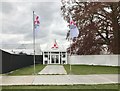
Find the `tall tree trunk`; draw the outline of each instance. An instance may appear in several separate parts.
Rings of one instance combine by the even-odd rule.
[[[116,54],[120,54],[120,33],[118,21],[117,16],[118,15],[117,8],[117,3],[113,3],[112,8],[113,9],[112,14],[112,22],[113,32],[114,38],[113,43],[114,47],[113,45],[114,49],[113,47],[113,53]]]

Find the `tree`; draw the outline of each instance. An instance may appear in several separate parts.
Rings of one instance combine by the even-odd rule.
[[[74,51],[75,50],[77,54],[100,54],[104,45],[108,45],[106,46],[108,50],[107,51],[111,53],[118,54],[120,54],[120,47],[119,49],[120,44],[120,40],[118,40],[120,37],[120,2],[83,2],[75,1],[77,0],[65,2],[65,0],[62,0],[62,4],[61,8],[62,14],[64,18],[68,23],[70,21],[69,16],[70,14],[75,22],[76,22],[78,29],[79,27],[80,33],[78,37],[78,40],[73,44],[72,45],[72,51]],[[70,49],[69,47],[68,50]]]
[[[23,52],[19,52],[19,55],[27,55],[27,54]]]

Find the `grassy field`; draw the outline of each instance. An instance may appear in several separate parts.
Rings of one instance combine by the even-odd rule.
[[[76,85],[62,86],[3,86],[2,89],[10,89],[8,90],[13,89],[22,89],[20,90],[25,89],[118,89],[118,85],[120,85],[120,84],[103,84],[105,85],[101,84],[102,85],[98,84],[100,85]]]
[[[106,66],[94,66],[90,65],[92,66],[84,65],[72,65],[71,67],[72,71],[71,69],[71,74],[81,75],[92,74],[118,74],[118,71],[120,73],[118,70],[120,67],[116,67]],[[64,67],[69,75],[70,72],[70,65],[64,65]]]
[[[31,66],[19,69],[5,75],[15,76],[20,75],[30,75],[34,74],[34,66],[33,65]],[[35,69],[36,74],[37,73],[41,71],[45,66],[46,65],[36,64]]]
[[[72,69],[71,74],[79,75],[94,74],[118,74],[118,71],[120,75],[120,71],[117,70],[120,68],[120,67],[105,66],[99,66],[85,65],[72,65],[71,67]],[[28,67],[27,67],[16,70],[7,74],[4,75],[7,75],[13,76],[22,75],[30,75],[34,74],[34,69],[33,65]],[[40,72],[45,66],[45,65],[40,64],[36,64],[36,73]],[[70,66],[68,65],[64,65],[64,67],[68,74],[70,73]]]

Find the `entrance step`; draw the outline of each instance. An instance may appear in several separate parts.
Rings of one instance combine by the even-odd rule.
[[[40,75],[66,75],[67,73],[63,66],[61,65],[47,65],[43,70],[38,73]]]

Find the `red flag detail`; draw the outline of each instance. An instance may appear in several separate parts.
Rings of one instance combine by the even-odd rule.
[[[35,18],[34,24],[40,24],[39,17],[37,15]]]

